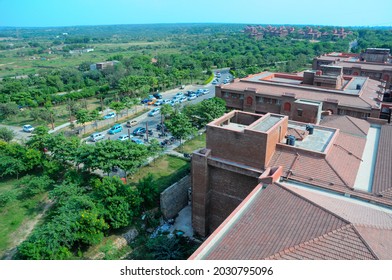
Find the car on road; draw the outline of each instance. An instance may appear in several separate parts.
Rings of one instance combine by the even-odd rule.
[[[141,99],[141,104],[146,104],[152,100],[150,99],[146,98],[142,100]]]
[[[129,136],[127,135],[120,135],[117,140],[122,141],[129,140]]]
[[[123,129],[121,125],[119,124],[114,125],[111,129],[110,129],[108,133],[111,134],[115,134],[121,132]]]
[[[147,130],[143,127],[138,127],[131,133],[135,136],[138,136],[143,135],[146,131]]]
[[[34,131],[34,127],[30,125],[24,125],[23,128],[24,133],[25,132],[29,132],[30,133]]]
[[[163,100],[157,100],[154,104],[154,106],[161,106],[163,104]]]
[[[162,101],[162,105],[165,104],[169,104],[171,101],[168,99],[163,99]]]
[[[96,142],[100,140],[104,139],[105,135],[102,133],[92,133],[94,134],[90,135],[89,140],[93,142]]]
[[[159,108],[155,108],[148,113],[148,116],[154,116],[160,113],[160,108],[158,107]]]
[[[209,89],[204,89],[203,92],[203,94],[207,94],[211,92],[210,91]]]
[[[157,100],[155,97],[154,99],[153,99],[148,102],[147,101],[147,105],[154,105]]]
[[[183,97],[185,95],[181,92],[180,92],[176,93],[176,94],[173,98],[174,100],[174,97],[179,98]]]
[[[197,97],[195,93],[191,94],[190,94],[188,98],[189,101],[192,100],[196,99]]]
[[[131,141],[137,144],[144,144],[143,140],[136,138],[131,138]]]
[[[218,81],[217,80],[213,80],[212,84],[214,85],[218,84]]]
[[[179,101],[181,103],[187,101],[187,97],[184,96],[180,98]]]
[[[131,121],[127,121],[126,126],[127,127],[131,127],[135,126],[138,122],[137,120],[129,120]]]
[[[117,115],[116,114],[115,112],[111,112],[107,114],[102,118],[104,119],[108,119],[113,118]]]
[[[153,94],[153,98],[154,97],[157,99],[162,99],[162,95],[160,93],[157,93]]]

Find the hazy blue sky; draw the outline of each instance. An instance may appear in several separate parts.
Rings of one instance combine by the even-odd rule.
[[[162,23],[195,23],[202,22],[268,24],[305,24],[346,26],[392,25],[392,0],[365,1],[353,0],[282,0],[278,1],[264,0],[191,0],[58,0],[0,0],[0,26],[60,26],[83,25],[125,24]]]

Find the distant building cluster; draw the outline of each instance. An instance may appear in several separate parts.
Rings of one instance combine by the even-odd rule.
[[[82,48],[84,49],[78,49],[70,50],[69,53],[72,54],[80,54],[92,52],[95,50],[92,48],[84,48],[86,49]]]
[[[90,65],[90,70],[103,70],[105,69],[114,67],[115,65],[119,63],[120,62],[115,60],[113,61],[108,61],[95,63]]]
[[[243,32],[253,38],[260,39],[264,38],[265,35],[272,36],[281,37],[285,37],[290,34],[297,38],[308,39],[319,39],[325,37],[330,37],[338,39],[343,39],[352,34],[352,31],[346,32],[343,27],[338,29],[335,28],[331,31],[327,31],[321,32],[316,28],[307,26],[307,27],[295,29],[297,28],[290,26],[279,26],[281,27],[273,26],[260,26],[262,25],[252,26],[249,25],[244,28]]]

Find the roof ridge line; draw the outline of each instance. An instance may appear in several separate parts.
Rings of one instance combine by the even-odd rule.
[[[285,186],[277,182],[275,182],[274,185],[276,185],[284,189],[294,195],[304,200],[318,208],[319,208],[328,213],[339,219],[347,224],[351,224],[351,222],[340,216],[330,210],[303,196],[289,189]]]
[[[327,159],[326,157],[325,159],[324,159],[327,164],[334,172],[338,177],[344,184],[347,187],[351,190],[353,190],[353,188],[349,186],[347,182],[341,177],[332,165]]]
[[[265,259],[270,259],[274,257],[275,256],[282,256],[280,255],[286,253],[286,251],[293,252],[298,249],[303,248],[308,245],[312,244],[320,240],[320,239],[324,239],[328,236],[330,236],[335,233],[338,232],[340,232],[347,228],[353,228],[355,227],[351,224],[346,224],[346,225],[328,232],[316,237],[293,246],[283,249],[275,254],[268,257]],[[377,255],[376,258],[378,258]],[[372,250],[371,253],[373,252]]]
[[[355,126],[364,134],[367,135],[367,133],[366,132],[361,129],[363,128],[361,128],[355,123],[354,122],[352,119],[352,117],[346,115],[346,118]]]
[[[392,227],[382,226],[378,225],[374,225],[359,223],[353,223],[354,226],[357,226],[362,227],[375,229],[382,230],[388,230],[392,231]]]
[[[370,106],[372,109],[373,107],[373,105],[368,102],[363,98],[362,99],[362,95],[357,96],[364,102]]]
[[[363,243],[368,249],[373,256],[377,259],[380,260],[380,259],[371,247],[362,236],[359,232],[354,224],[353,225],[353,229],[357,235]]]

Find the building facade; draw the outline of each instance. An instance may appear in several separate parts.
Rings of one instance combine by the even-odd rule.
[[[265,114],[269,112],[289,116],[290,119],[303,122],[318,123],[322,114],[329,114],[346,115],[359,118],[380,118],[381,102],[384,92],[380,90],[381,82],[364,77],[343,76],[343,68],[334,66],[322,66],[320,70],[314,70],[306,71],[301,75],[265,72],[249,76],[243,79],[237,80],[230,84],[224,84],[216,86],[216,96],[225,100],[228,108],[242,110],[248,112]]]

